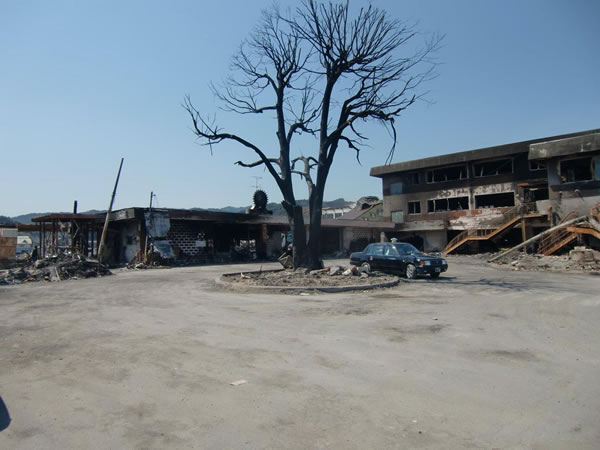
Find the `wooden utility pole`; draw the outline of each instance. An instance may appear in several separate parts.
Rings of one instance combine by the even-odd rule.
[[[108,227],[110,214],[112,210],[112,208],[116,194],[118,184],[123,163],[124,159],[125,158],[121,158],[121,160],[113,191],[112,194],[107,212],[98,250],[98,262],[102,262],[104,244]]]
[[[148,241],[149,237],[148,236],[148,231],[146,228],[144,244],[143,259],[142,263],[146,263],[147,259]],[[149,211],[151,214],[152,208],[152,203],[154,195],[153,191],[151,191],[150,196]],[[145,224],[145,219],[144,222]],[[141,225],[144,226],[146,225]]]

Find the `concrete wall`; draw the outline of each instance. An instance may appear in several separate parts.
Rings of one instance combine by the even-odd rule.
[[[121,262],[129,262],[135,257],[139,249],[144,247],[139,242],[138,225],[137,221],[125,222],[120,230],[120,241],[122,245],[120,252],[121,258]]]
[[[380,234],[379,230],[372,229],[366,228],[356,228],[344,227],[342,233],[341,250],[348,253],[351,249],[352,240],[353,241],[361,239],[365,239],[370,242],[380,242]]]
[[[17,237],[18,233],[16,228],[0,228],[0,262],[11,262],[16,259]]]
[[[536,202],[538,211],[542,212],[546,212],[549,207],[552,207],[553,214],[555,223],[559,221],[571,211],[575,211],[578,216],[589,215],[590,209],[600,203],[600,193],[599,195],[577,198],[569,198],[540,201]]]
[[[445,247],[447,243],[447,233],[444,231],[428,231],[422,233],[421,237],[423,238],[424,242],[424,251],[429,252],[441,252]]]

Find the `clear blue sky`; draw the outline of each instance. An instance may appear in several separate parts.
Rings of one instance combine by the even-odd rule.
[[[153,190],[161,207],[213,207],[250,205],[254,176],[262,176],[261,184],[272,200],[282,200],[274,184],[262,169],[245,169],[232,165],[237,159],[253,160],[252,155],[228,142],[216,148],[214,155],[196,143],[186,114],[180,106],[184,95],[189,92],[198,108],[210,114],[217,107],[207,85],[228,75],[230,57],[257,21],[261,9],[270,5],[271,1],[55,1],[0,0],[0,163],[2,187],[0,214],[12,216],[30,212],[70,210],[76,198],[81,210],[106,209],[120,158],[126,157],[115,207],[146,206]],[[420,20],[419,29],[447,35],[440,53],[439,77],[427,85],[433,104],[418,103],[398,121],[399,141],[394,162],[600,127],[599,0],[409,1],[374,1],[394,17],[409,21]],[[369,177],[369,168],[383,164],[391,141],[383,128],[371,127],[372,149],[363,153],[361,167],[350,152],[339,153],[326,188],[326,199],[355,199],[363,195],[381,195],[380,180]],[[220,121],[227,130],[249,135],[267,143],[274,139],[273,124],[263,115],[258,122],[219,112]],[[306,198],[305,185],[297,184],[297,198]]]

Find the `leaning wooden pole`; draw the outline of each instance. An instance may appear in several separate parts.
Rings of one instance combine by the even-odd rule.
[[[105,240],[109,222],[109,218],[111,213],[116,193],[121,171],[123,164],[124,158],[122,158],[120,164],[114,187],[112,194],[107,212],[98,249],[98,260],[101,264],[102,261],[104,245]]]
[[[559,229],[564,228],[575,223],[580,222],[587,219],[587,216],[581,216],[563,223],[549,229],[512,248],[501,253],[488,260],[488,262],[493,262],[531,243],[536,241],[545,236]]]

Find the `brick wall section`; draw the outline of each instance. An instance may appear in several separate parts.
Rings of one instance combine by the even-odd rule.
[[[194,256],[198,254],[199,249],[195,245],[197,239],[198,241],[198,234],[203,231],[197,225],[181,221],[170,221],[170,228],[167,234],[168,239],[172,245],[176,245],[181,251],[183,256]]]

